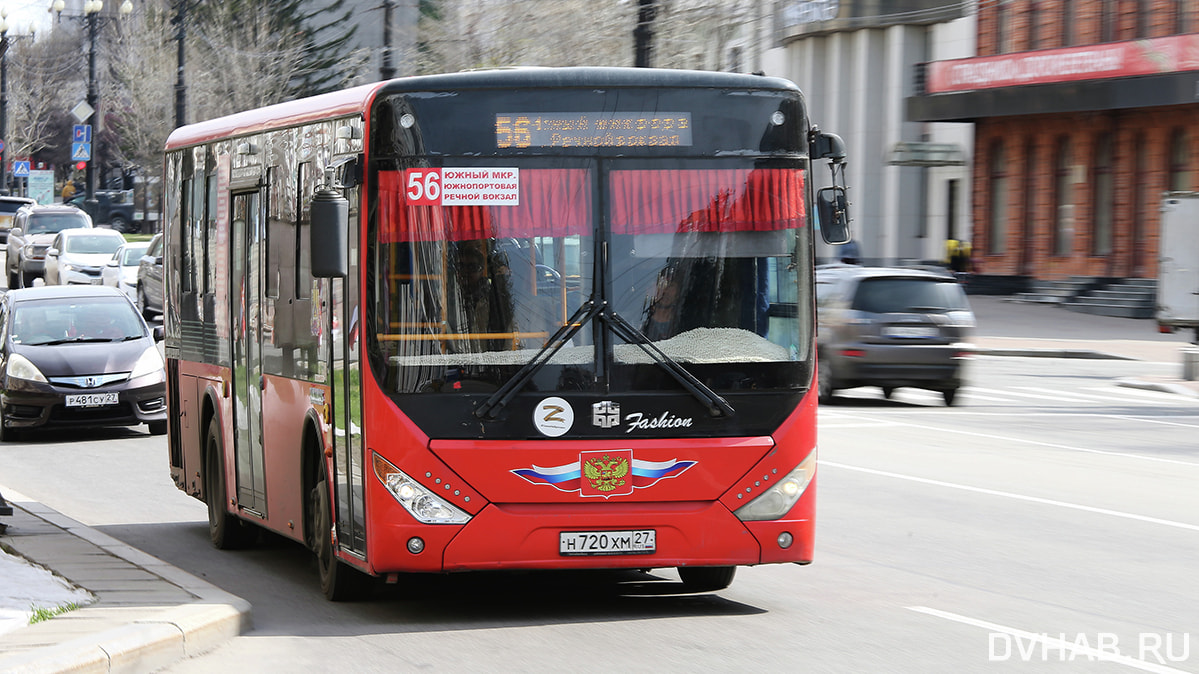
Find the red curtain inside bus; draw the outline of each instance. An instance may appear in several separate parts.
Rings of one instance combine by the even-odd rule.
[[[382,171],[378,172],[379,196],[380,240],[384,242],[415,241],[451,241],[513,237],[589,235],[591,208],[590,170],[585,169],[520,169],[517,205],[481,206],[467,206],[413,205],[408,203],[404,171]]]
[[[611,221],[613,234],[766,231],[802,227],[805,211],[803,172],[798,169],[729,169],[725,170],[631,170],[610,172],[612,210]]]
[[[805,212],[803,172],[798,169],[721,169],[713,170],[624,170],[610,172],[612,233],[616,234],[767,231],[801,227]],[[384,242],[415,241],[451,241],[511,237],[590,235],[589,221],[591,210],[590,170],[582,169],[520,169],[517,205],[453,206],[408,204],[404,171],[382,171],[378,173],[380,240]]]

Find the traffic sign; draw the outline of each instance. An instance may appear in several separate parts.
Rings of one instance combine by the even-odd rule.
[[[79,125],[74,125],[72,133],[72,143],[90,143],[92,140],[92,129],[91,125],[81,124]]]
[[[29,177],[30,173],[30,161],[27,160],[13,161],[13,175],[16,177]]]
[[[89,161],[91,158],[91,142],[73,142],[72,145],[71,157],[72,161]]]

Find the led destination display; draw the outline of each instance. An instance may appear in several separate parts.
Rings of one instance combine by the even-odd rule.
[[[692,145],[690,112],[661,112],[652,114],[605,112],[570,113],[497,113],[495,122],[496,140],[498,148],[559,147],[663,147]]]

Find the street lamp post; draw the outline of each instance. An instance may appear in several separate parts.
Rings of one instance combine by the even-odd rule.
[[[8,36],[7,9],[0,9],[0,142],[4,142],[0,147],[0,190],[7,190],[9,185],[7,162],[9,154],[8,149],[7,126],[7,54],[13,40],[19,38],[34,37],[32,25],[29,35]]]
[[[86,0],[83,5],[84,18],[87,25],[89,50],[88,55],[88,87],[86,100],[87,104],[92,110],[93,131],[92,135],[93,145],[92,158],[87,162],[85,174],[86,190],[86,200],[90,202],[94,199],[97,175],[95,171],[95,164],[97,163],[99,134],[103,120],[100,109],[96,71],[96,49],[99,26],[100,14],[104,6],[103,0]],[[131,0],[124,0],[118,9],[121,18],[131,13],[133,8]],[[65,0],[54,0],[52,8],[60,17],[65,5]]]

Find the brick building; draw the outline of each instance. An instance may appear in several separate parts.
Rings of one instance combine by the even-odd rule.
[[[972,122],[975,128],[972,176],[972,243],[976,260],[983,274],[1052,280],[1073,276],[1129,278],[1157,276],[1159,205],[1163,191],[1199,189],[1199,4],[1193,0],[993,0],[977,4],[977,57],[918,64],[916,94],[906,101],[910,120],[932,122]]]

